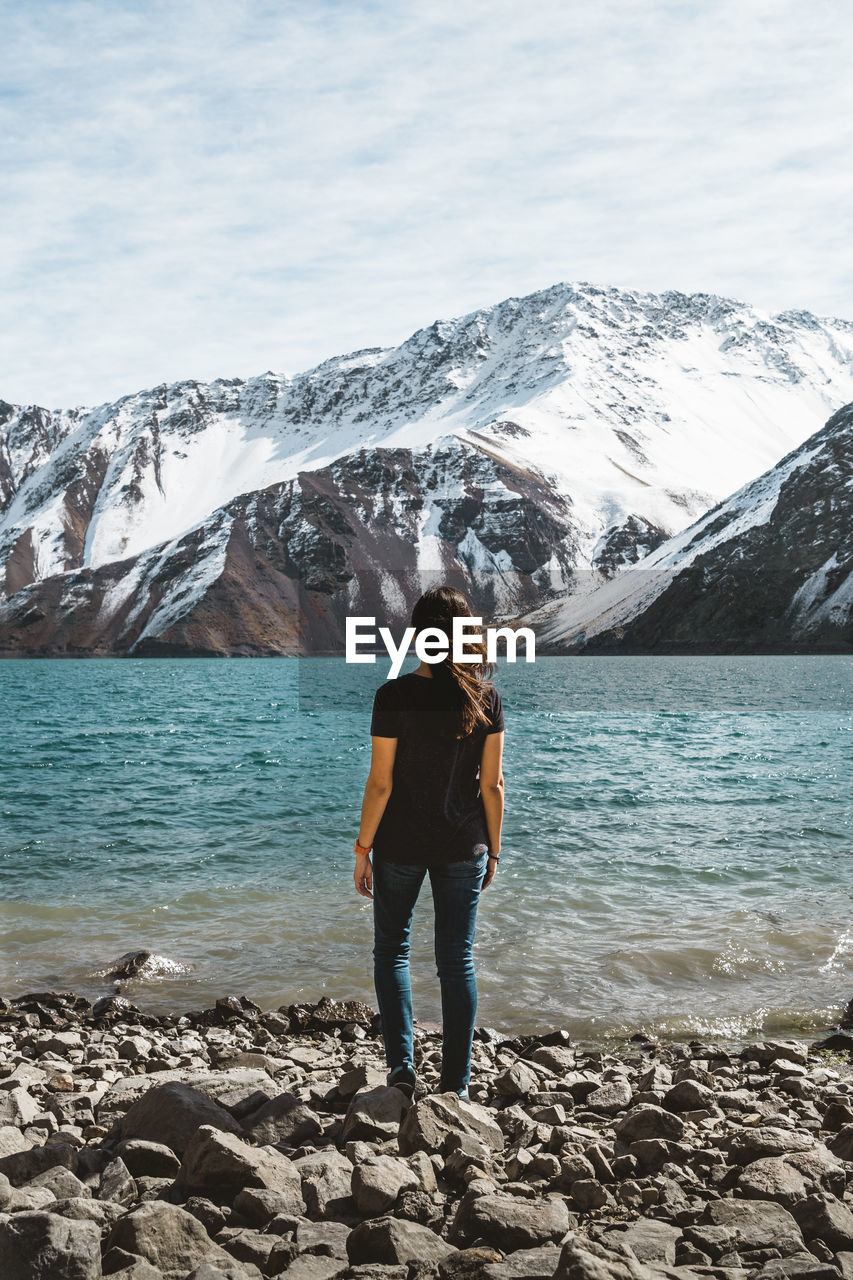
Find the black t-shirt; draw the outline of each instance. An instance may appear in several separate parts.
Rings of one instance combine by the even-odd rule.
[[[486,735],[505,730],[500,694],[493,684],[488,686],[488,724],[478,725],[468,736],[456,738],[454,711],[444,681],[411,673],[381,685],[375,694],[370,735],[397,738],[391,793],[374,839],[374,857],[400,863],[430,866],[474,857],[490,845],[479,786],[479,767]]]

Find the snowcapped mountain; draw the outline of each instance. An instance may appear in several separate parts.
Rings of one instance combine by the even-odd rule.
[[[772,468],[620,575],[596,587],[591,573],[585,577],[591,589],[579,591],[562,603],[542,606],[523,620],[535,628],[540,645],[549,649],[619,652],[658,652],[853,651],[853,403],[834,413],[826,425]]]
[[[337,643],[344,615],[357,609],[398,620],[432,574],[458,581],[484,610],[514,614],[567,589],[584,568],[612,576],[645,555],[807,437],[832,410],[853,399],[853,324],[794,311],[772,316],[711,295],[652,294],[562,284],[421,329],[395,349],[372,348],[331,359],[305,373],[157,387],[100,407],[62,412],[0,404],[0,603],[0,652],[279,652]]]

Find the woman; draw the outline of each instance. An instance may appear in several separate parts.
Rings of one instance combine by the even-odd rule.
[[[354,879],[358,892],[374,902],[374,977],[389,1073],[386,1081],[412,1098],[417,1081],[414,1063],[412,999],[409,968],[410,932],[415,903],[428,870],[435,908],[435,956],[441,987],[443,1036],[440,1090],[467,1098],[477,993],[472,951],[480,891],[493,881],[499,859],[504,793],[502,770],[504,723],[500,695],[489,679],[494,668],[486,663],[483,642],[466,641],[466,652],[481,656],[480,663],[453,663],[452,652],[438,663],[423,663],[413,672],[382,685],[375,694],[371,726],[372,758],[362,806]],[[419,597],[410,620],[417,633],[436,627],[451,641],[453,616],[473,616],[464,595],[450,586],[437,586]]]

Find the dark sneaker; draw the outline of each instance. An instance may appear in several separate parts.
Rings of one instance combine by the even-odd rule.
[[[409,1099],[413,1097],[417,1083],[417,1079],[413,1071],[408,1066],[402,1066],[394,1069],[387,1078],[388,1086],[396,1088]]]

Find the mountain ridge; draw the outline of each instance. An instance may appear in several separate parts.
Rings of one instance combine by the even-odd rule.
[[[343,558],[350,575],[394,574],[406,598],[424,573],[452,575],[485,606],[516,613],[564,591],[586,569],[611,577],[651,552],[748,479],[764,471],[842,403],[853,400],[853,323],[794,310],[771,315],[713,294],[654,294],[563,283],[419,329],[397,347],[370,347],[329,359],[300,374],[162,384],[90,410],[57,411],[0,404],[0,604],[0,648],[7,653],[28,642],[9,620],[24,617],[36,598],[81,619],[87,612],[77,597],[104,589],[97,615],[79,634],[84,651],[119,633],[109,602],[124,598],[119,581],[148,582],[153,567],[187,576],[188,613],[197,608],[187,548],[209,548],[232,518],[253,547],[252,501],[266,522],[278,503],[279,524],[262,536],[287,548],[287,578],[299,596],[321,542],[331,570]],[[387,565],[363,561],[376,518],[385,522]],[[371,484],[385,496],[380,516],[367,510],[364,450],[374,454]],[[149,597],[138,601],[139,617],[158,615]],[[57,645],[40,624],[38,650]],[[290,644],[292,629],[272,628]],[[318,634],[335,630],[327,617]]]

